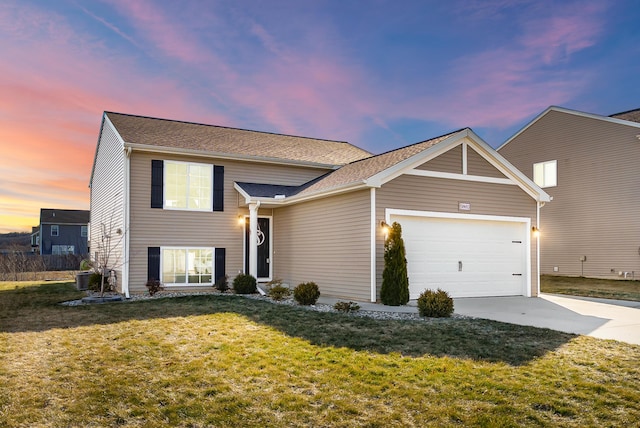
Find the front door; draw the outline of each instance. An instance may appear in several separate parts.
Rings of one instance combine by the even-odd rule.
[[[270,244],[270,218],[260,217],[257,219],[258,223],[258,235],[257,239],[258,243],[257,260],[257,274],[259,279],[266,279],[270,278],[270,257],[271,253]],[[248,216],[245,220],[245,273],[249,273],[249,246],[250,230],[249,219]]]

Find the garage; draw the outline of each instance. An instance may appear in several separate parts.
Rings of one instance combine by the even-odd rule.
[[[421,292],[427,289],[440,288],[447,291],[452,297],[477,297],[523,295],[528,296],[530,270],[529,261],[529,218],[433,213],[413,213],[409,215],[396,213],[388,216],[389,222],[397,222],[401,224],[405,243],[410,292],[410,299],[417,299]]]

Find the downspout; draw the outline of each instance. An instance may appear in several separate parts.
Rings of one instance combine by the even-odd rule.
[[[536,250],[537,272],[537,295],[539,298],[540,292],[540,232],[536,236]],[[546,204],[543,202],[538,202],[537,205],[536,222],[536,226],[537,230],[540,230],[540,208]]]
[[[371,215],[370,234],[370,296],[371,302],[376,302],[377,298],[377,286],[376,281],[377,277],[376,264],[376,238],[377,234],[376,209],[376,194],[375,189],[373,186],[370,190],[370,213]]]
[[[129,236],[130,228],[130,157],[133,150],[129,147],[125,149],[125,171],[124,208],[124,228],[123,232],[124,236],[123,261],[122,266],[122,289],[123,293],[127,299],[130,298],[129,283],[129,264],[130,242]]]

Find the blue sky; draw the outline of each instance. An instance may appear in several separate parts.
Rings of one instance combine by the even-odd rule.
[[[54,1],[4,0],[0,6],[0,152],[0,232],[29,229],[36,224],[40,207],[89,209],[88,182],[103,110],[346,141],[377,153],[427,139],[468,126],[495,148],[551,104],[606,115],[640,107],[640,4],[637,0],[595,1],[348,1],[150,1],[146,0]]]

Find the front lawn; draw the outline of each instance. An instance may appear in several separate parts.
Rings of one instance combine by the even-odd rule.
[[[571,277],[547,275],[541,275],[541,287],[542,293],[564,294],[577,296],[603,298],[626,300],[635,301],[640,301],[640,281],[632,280],[601,279],[580,277]]]
[[[335,313],[323,313],[234,296],[193,296],[103,305],[68,307],[56,303],[81,296],[70,283],[25,284],[0,282],[0,426],[122,426],[126,427],[197,426],[368,426],[373,427],[454,426],[633,426],[640,418],[640,346],[491,321],[454,318],[423,321],[381,321]]]

